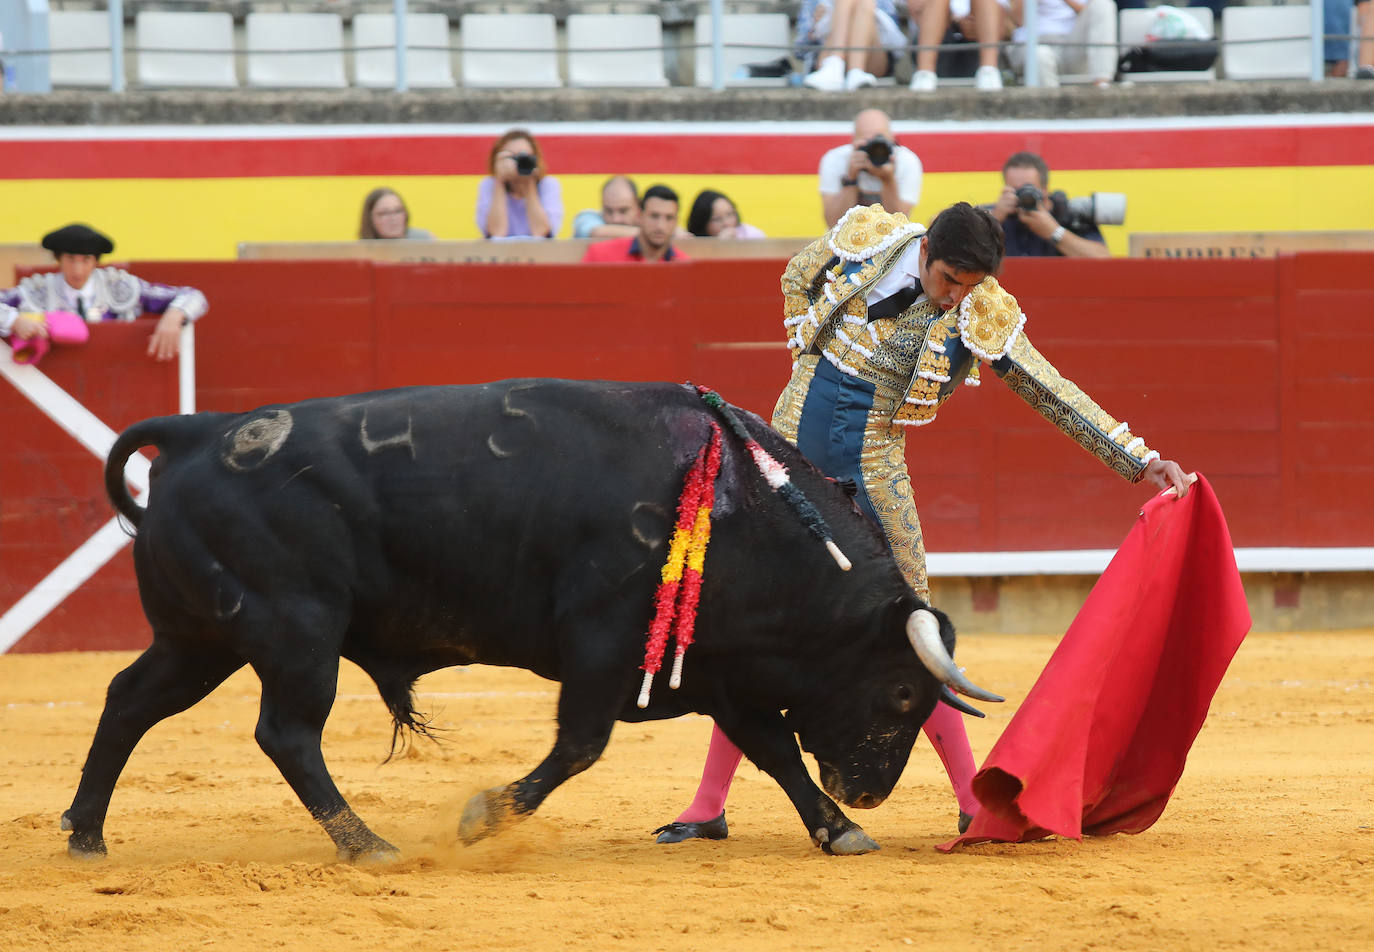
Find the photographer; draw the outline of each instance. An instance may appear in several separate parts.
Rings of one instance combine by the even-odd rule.
[[[489,157],[489,176],[480,183],[476,212],[476,221],[484,236],[493,239],[530,237],[550,238],[556,235],[563,218],[561,187],[557,180],[545,174],[544,162],[537,142],[527,130],[517,128],[504,133],[492,147]]]
[[[887,212],[909,214],[920,198],[923,170],[919,158],[909,149],[896,143],[891,133],[889,116],[879,109],[865,109],[856,116],[852,143],[828,150],[819,163],[819,180],[823,214],[828,228],[833,226],[845,212],[856,205],[880,204]]]
[[[988,208],[1004,229],[1006,256],[1052,256],[1109,258],[1110,254],[1097,223],[1121,223],[1092,215],[1069,215],[1068,202],[1059,192],[1052,196],[1047,193],[1049,169],[1042,157],[1032,152],[1018,152],[1010,157],[1003,165],[1004,187],[998,201]],[[1054,213],[1055,209],[1054,196],[1061,199],[1058,218]]]

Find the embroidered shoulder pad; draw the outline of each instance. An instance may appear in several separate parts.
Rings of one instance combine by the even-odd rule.
[[[961,339],[977,357],[987,361],[999,360],[1015,340],[1025,322],[1025,317],[1013,296],[1000,287],[995,277],[989,275],[965,296],[958,309],[958,327]]]
[[[881,205],[875,204],[867,207],[855,206],[843,215],[829,233],[828,244],[832,253],[844,260],[854,262],[866,260],[876,256],[903,239],[924,233],[923,226],[912,222],[901,213],[888,213]]]

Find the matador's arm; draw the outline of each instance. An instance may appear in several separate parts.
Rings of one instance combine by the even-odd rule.
[[[1034,347],[1022,332],[1011,344],[1004,355],[991,364],[992,368],[1018,396],[1072,439],[1118,474],[1135,483],[1144,476],[1146,465],[1160,454],[1146,446],[1143,439],[1131,433],[1128,424],[1118,421],[1105,411],[1075,384],[1063,376]]]

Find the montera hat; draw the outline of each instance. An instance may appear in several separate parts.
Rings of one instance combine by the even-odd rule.
[[[111,253],[114,247],[113,243],[107,236],[83,224],[70,224],[44,235],[41,246],[57,255],[65,253],[100,256]]]

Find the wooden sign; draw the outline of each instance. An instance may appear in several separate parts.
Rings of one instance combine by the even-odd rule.
[[[1279,253],[1316,250],[1374,250],[1374,231],[1309,231],[1297,232],[1135,233],[1130,235],[1129,252],[1131,257],[1186,259],[1267,258]]]

